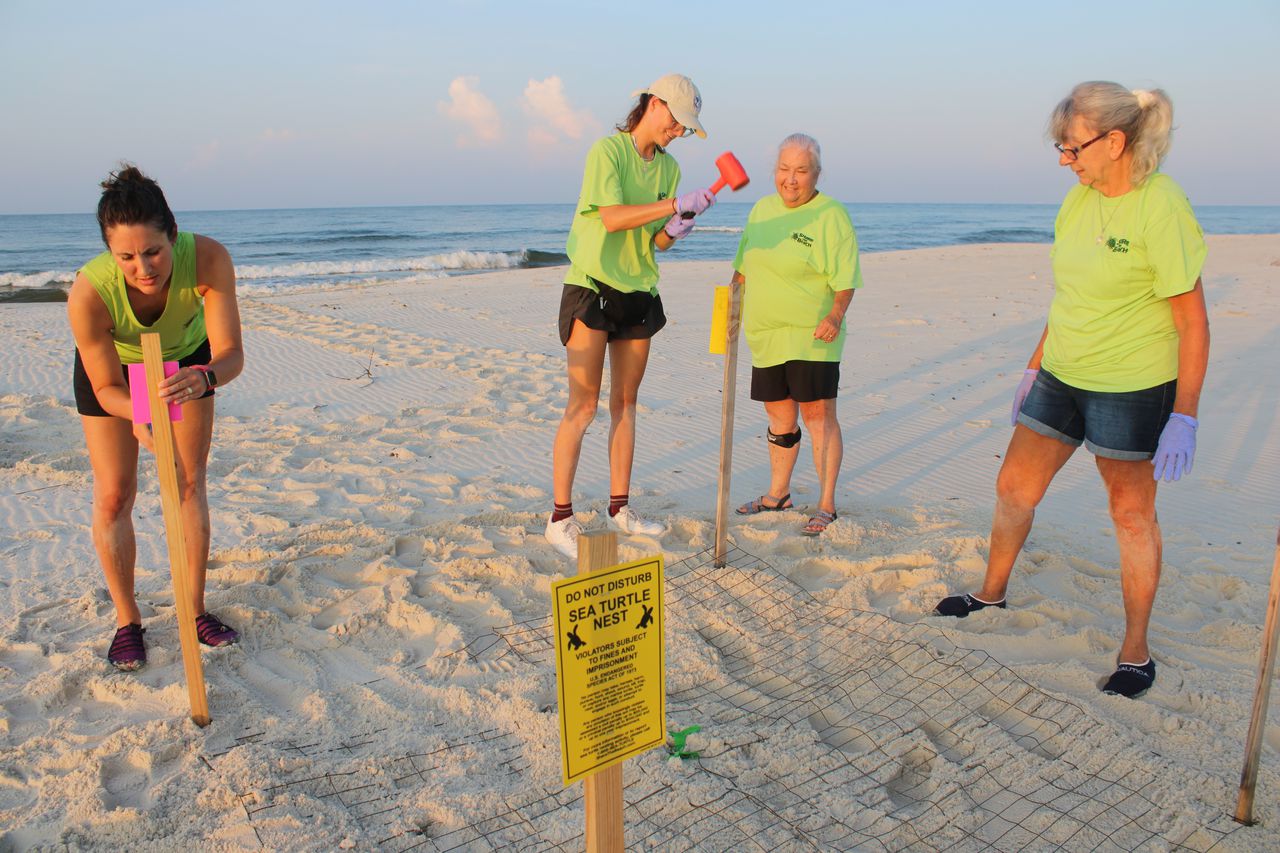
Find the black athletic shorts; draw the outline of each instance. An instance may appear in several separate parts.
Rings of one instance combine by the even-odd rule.
[[[773,402],[789,399],[799,403],[804,403],[836,398],[839,381],[839,362],[804,361],[796,360],[764,368],[752,367],[750,398],[754,401]]]
[[[94,393],[92,384],[86,372],[78,349],[75,349],[73,376],[74,392],[77,410],[81,415],[98,417],[111,417],[110,413],[101,407]],[[211,351],[207,338],[189,355],[179,359],[179,366],[206,365],[211,359]],[[126,387],[128,387],[128,369],[126,365],[122,365]],[[200,399],[211,396],[216,392],[210,388]]]
[[[666,325],[666,319],[660,296],[646,292],[622,292],[591,278],[599,290],[599,294],[586,287],[569,284],[564,285],[559,315],[559,331],[562,344],[566,346],[572,333],[574,320],[578,320],[591,329],[608,332],[608,340],[651,338]]]

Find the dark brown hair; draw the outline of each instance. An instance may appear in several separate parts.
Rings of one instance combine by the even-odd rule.
[[[629,133],[633,132],[643,118],[648,108],[649,102],[655,97],[648,93],[642,93],[639,97],[637,103],[630,111],[622,123],[616,125],[616,130]]]
[[[101,185],[103,192],[97,208],[97,217],[103,241],[107,242],[107,229],[119,225],[149,225],[166,234],[172,242],[177,236],[176,220],[159,185],[140,171],[134,164],[121,163],[120,168],[111,174]]]

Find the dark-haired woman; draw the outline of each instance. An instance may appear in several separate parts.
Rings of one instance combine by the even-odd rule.
[[[1077,85],[1052,113],[1049,126],[1061,164],[1077,178],[1058,212],[1052,254],[1056,290],[1044,332],[1015,394],[1011,416],[1015,429],[996,482],[997,495],[985,579],[979,593],[947,596],[935,608],[940,615],[962,617],[989,607],[1006,608],[1005,595],[1013,564],[1031,529],[1035,510],[1053,478],[1081,443],[1093,452],[1107,493],[1118,546],[1125,627],[1115,669],[1102,691],[1133,698],[1154,685],[1156,669],[1148,644],[1148,628],[1161,571],[1162,541],[1155,505],[1158,481],[1178,480],[1191,467],[1196,441],[1198,405],[1209,357],[1209,325],[1200,273],[1207,253],[1202,231],[1181,187],[1157,170],[1169,147],[1173,106],[1162,90],[1130,90],[1113,82],[1088,82]]]
[[[136,550],[131,514],[136,494],[139,443],[154,451],[149,427],[133,423],[127,364],[142,362],[141,334],[159,333],[165,360],[179,362],[179,370],[159,385],[162,399],[182,405],[182,419],[173,423],[181,511],[185,529],[191,593],[199,638],[205,645],[218,646],[236,642],[239,635],[204,608],[204,591],[210,534],[205,471],[212,433],[215,389],[236,377],[244,366],[233,264],[226,248],[208,237],[180,231],[159,185],[132,166],[126,166],[105,180],[96,218],[107,250],[80,269],[69,294],[68,314],[75,341],[74,389],[93,473],[93,538],[116,611],[117,627],[107,657],[120,670],[135,670],[147,662],[141,616],[133,591]]]
[[[595,142],[587,157],[582,187],[567,245],[571,264],[562,293],[558,329],[567,354],[569,398],[553,447],[554,505],[544,536],[564,556],[577,560],[577,540],[582,529],[572,514],[572,490],[584,434],[596,414],[606,352],[610,363],[610,523],[623,533],[657,536],[665,529],[663,524],[642,518],[628,505],[634,447],[637,392],[646,367],[651,339],[667,322],[657,290],[658,274],[654,250],[665,251],[693,229],[693,216],[704,212],[716,199],[708,188],[676,195],[681,171],[666,149],[675,139],[694,134],[707,136],[699,121],[702,97],[688,77],[670,73],[636,94],[638,100],[617,133]]]

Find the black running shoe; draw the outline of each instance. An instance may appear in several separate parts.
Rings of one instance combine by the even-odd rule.
[[[949,596],[943,599],[935,606],[934,612],[939,615],[965,618],[971,613],[990,607],[996,607],[1002,609],[1006,609],[1006,602],[1003,598],[1000,602],[984,602],[968,594]]]
[[[1149,659],[1145,664],[1119,663],[1116,670],[1102,688],[1102,692],[1132,698],[1137,698],[1147,691],[1154,683],[1156,668],[1153,659]]]

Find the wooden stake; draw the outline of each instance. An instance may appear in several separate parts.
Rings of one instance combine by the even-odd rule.
[[[177,618],[192,719],[199,727],[207,726],[211,720],[208,709],[205,683],[189,587],[190,581],[185,535],[181,516],[173,433],[168,406],[159,396],[159,383],[164,377],[163,357],[159,334],[147,333],[141,336],[158,476],[177,614]]]
[[[1280,532],[1278,532],[1275,559],[1272,573],[1254,703],[1246,744],[1245,762],[1242,773],[1235,820],[1246,825],[1253,825],[1253,805],[1262,741],[1266,723],[1268,703],[1279,634],[1277,630],[1277,612],[1280,607]]]
[[[720,449],[718,492],[717,496],[714,565],[720,567],[726,566],[729,499],[732,468],[733,433],[735,410],[738,341],[740,328],[741,308],[741,283],[733,282],[730,286],[730,302],[722,387],[722,425]]]
[[[586,853],[624,853],[623,762],[593,774],[583,779],[584,788]],[[583,532],[578,539],[579,557],[579,574],[589,574],[594,571],[611,567],[617,563],[617,537],[613,531]]]

